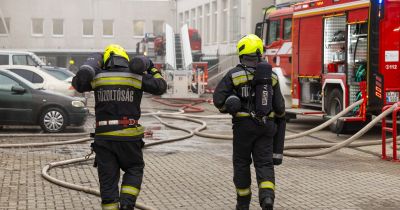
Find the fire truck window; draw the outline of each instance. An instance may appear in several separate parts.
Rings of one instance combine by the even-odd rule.
[[[192,35],[192,37],[191,37],[193,41],[199,41],[200,39],[200,37],[198,33],[196,32],[195,31]]]
[[[285,19],[283,22],[283,28],[284,30],[283,35],[283,39],[286,40],[290,40],[291,38],[292,21],[292,20],[293,19]]]
[[[270,21],[269,25],[268,36],[268,45],[275,41],[277,41],[280,37],[279,31],[280,25],[280,21],[278,20],[273,20],[275,21]]]

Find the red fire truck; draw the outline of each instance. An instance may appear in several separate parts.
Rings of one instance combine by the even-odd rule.
[[[380,112],[383,106],[399,101],[400,87],[400,63],[399,59],[400,43],[400,0],[313,0],[298,3],[288,8],[279,9],[271,13],[265,18],[264,22],[257,25],[256,33],[264,38],[267,45],[266,56],[278,74],[283,91],[289,89],[291,98],[291,108],[288,112],[297,113],[309,113],[316,114],[320,112],[327,116],[333,116],[357,100],[364,98],[365,103],[350,112],[346,118],[331,125],[331,131],[342,132],[348,124],[356,122],[364,122]],[[263,24],[267,26],[264,34]],[[290,88],[285,88],[286,83]]]

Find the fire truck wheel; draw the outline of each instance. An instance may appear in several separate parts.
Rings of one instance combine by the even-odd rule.
[[[328,104],[327,111],[328,115],[333,117],[343,110],[343,93],[338,89],[333,89],[333,91],[329,94],[328,99]],[[335,133],[343,133],[344,131],[345,123],[342,121],[338,120],[330,125],[330,130]]]

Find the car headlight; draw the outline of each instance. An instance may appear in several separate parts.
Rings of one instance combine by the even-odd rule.
[[[85,104],[81,101],[72,101],[72,106],[79,108],[81,107],[85,107]]]

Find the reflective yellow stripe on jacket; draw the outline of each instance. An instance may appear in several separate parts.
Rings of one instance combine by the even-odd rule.
[[[137,126],[139,127],[130,128],[126,128],[121,130],[106,132],[100,133],[96,133],[96,135],[101,136],[117,136],[124,137],[135,136],[139,136],[144,134],[144,128],[141,126]]]
[[[163,78],[161,74],[159,73],[157,72],[159,72],[158,69],[154,68],[152,68],[151,71],[156,74],[153,75],[154,78],[160,79],[158,78]]]
[[[249,113],[245,112],[237,112],[235,115],[235,117],[249,117],[250,115]],[[271,113],[267,116],[270,118],[274,118],[275,116],[275,112],[269,112]]]
[[[250,73],[248,73],[245,71],[239,71],[232,74],[232,79],[234,86],[238,86],[239,85],[247,82],[253,79],[254,75]]]
[[[91,84],[93,89],[94,89],[101,86],[113,85],[117,85],[130,86],[139,89],[141,89],[142,85],[142,76],[136,74],[123,72],[105,72],[107,73],[103,73],[97,74]]]

